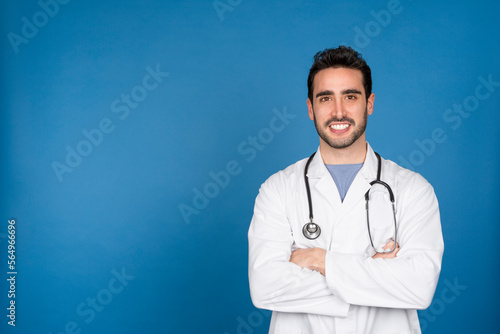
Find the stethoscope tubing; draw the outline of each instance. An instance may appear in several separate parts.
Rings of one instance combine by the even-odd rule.
[[[377,157],[378,162],[377,175],[377,179],[369,183],[371,187],[375,184],[379,184],[385,187],[389,193],[390,200],[392,205],[394,228],[394,245],[392,250],[384,250],[380,251],[374,246],[371,231],[369,219],[369,195],[371,188],[365,193],[367,221],[367,226],[369,238],[371,246],[376,253],[391,253],[397,248],[397,222],[396,217],[395,196],[390,186],[385,182],[381,180],[381,158],[378,153],[374,152]],[[309,222],[304,225],[302,230],[304,235],[307,239],[314,240],[320,236],[321,232],[320,226],[314,222],[312,201],[310,187],[307,174],[309,166],[317,152],[314,152],[307,161],[304,170],[304,177],[309,209]]]

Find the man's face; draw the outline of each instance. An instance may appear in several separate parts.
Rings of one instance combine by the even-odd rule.
[[[365,132],[367,121],[367,116],[372,114],[373,110],[374,94],[371,94],[367,101],[363,84],[363,80],[361,71],[355,69],[341,68],[330,68],[319,71],[314,78],[313,91],[313,100],[307,99],[310,120],[314,120],[314,122],[321,141],[333,148],[338,149],[346,148],[360,140],[364,143],[365,139]]]

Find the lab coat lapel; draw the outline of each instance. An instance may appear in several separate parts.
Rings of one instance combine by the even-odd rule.
[[[307,174],[309,179],[311,190],[313,193],[313,188],[317,190],[312,195],[312,197],[319,196],[323,197],[323,200],[327,202],[332,208],[335,212],[335,214],[339,214],[341,207],[341,199],[334,181],[327,169],[323,161],[319,147],[315,156],[311,162],[309,169]]]
[[[344,218],[349,212],[357,206],[360,201],[364,201],[364,197],[366,192],[370,189],[370,182],[376,179],[376,175],[378,166],[377,158],[374,152],[370,146],[367,141],[367,152],[365,160],[363,166],[358,173],[352,183],[344,199],[341,210],[340,215],[340,219]]]

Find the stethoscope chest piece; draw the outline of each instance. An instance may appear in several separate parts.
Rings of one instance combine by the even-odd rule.
[[[316,239],[320,236],[321,232],[321,228],[316,224],[311,221],[311,222],[308,223],[304,225],[302,231],[304,236],[308,239],[312,240]]]
[[[321,227],[313,222],[313,212],[310,188],[307,174],[309,165],[316,153],[313,153],[308,160],[304,169],[304,178],[308,201],[310,222],[304,225],[302,231],[304,236],[308,239],[312,240],[316,239],[321,235]],[[391,252],[395,250],[397,243],[397,228],[396,211],[394,194],[390,186],[380,179],[381,173],[381,157],[375,152],[378,161],[377,176],[376,180],[371,182],[370,185],[379,184],[385,187],[389,194],[391,203],[392,203],[394,227],[394,248],[388,252]],[[383,253],[388,251],[380,251],[375,248],[371,234],[369,215],[369,197],[370,189],[365,193],[367,221],[367,227],[371,246],[376,253]]]

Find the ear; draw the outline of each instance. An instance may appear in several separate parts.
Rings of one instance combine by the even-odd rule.
[[[306,104],[307,102],[308,112],[309,118],[312,120],[314,120],[314,115],[312,103],[308,97]]]
[[[373,113],[374,107],[375,94],[373,93],[372,92],[367,101],[367,111],[368,115],[371,115]]]

